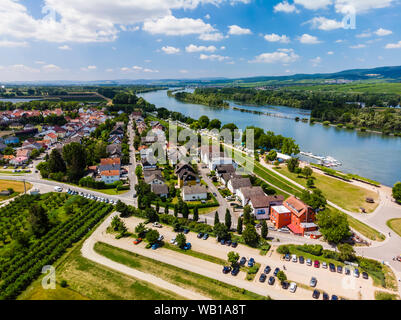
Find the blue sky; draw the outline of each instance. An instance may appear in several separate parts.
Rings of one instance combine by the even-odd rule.
[[[388,65],[401,65],[401,28],[400,24],[401,4],[399,0],[116,0],[112,1],[106,0],[0,0],[0,81],[37,80],[79,80],[238,77],[303,73],[333,72],[353,68],[365,68]],[[355,18],[355,28],[350,28],[351,18],[344,24],[343,20],[346,16]]]

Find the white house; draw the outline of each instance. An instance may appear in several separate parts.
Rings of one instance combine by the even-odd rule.
[[[242,203],[243,206],[247,205],[250,199],[255,196],[265,195],[265,194],[262,188],[258,186],[256,187],[245,187],[241,188],[237,191],[237,195],[240,199]]]
[[[107,184],[111,184],[115,182],[120,180],[120,171],[118,170],[109,170],[105,171],[102,171],[100,175],[101,175],[101,181],[105,182]]]
[[[207,191],[205,187],[198,185],[194,185],[196,186],[184,186],[182,190],[182,197],[184,201],[189,201],[206,200],[207,198]]]
[[[227,184],[227,188],[229,189],[232,194],[237,194],[237,193],[240,188],[251,187],[252,187],[252,184],[249,178],[245,177],[235,176],[230,179]]]

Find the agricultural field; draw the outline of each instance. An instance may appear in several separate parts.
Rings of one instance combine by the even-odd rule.
[[[113,206],[79,197],[56,193],[49,193],[42,195],[24,195],[16,199],[6,206],[0,209],[0,299],[14,299],[34,280],[41,274],[42,267],[53,263],[73,244],[78,241],[84,236],[113,209]]]
[[[24,183],[19,181],[0,180],[0,191],[5,190],[11,189],[14,191],[11,195],[7,196],[1,196],[0,194],[0,201],[3,201],[16,196],[23,192],[24,192]],[[25,184],[26,188],[27,191],[32,188],[31,184],[26,182]]]

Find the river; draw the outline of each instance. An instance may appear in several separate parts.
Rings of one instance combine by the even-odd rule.
[[[180,102],[173,98],[167,96],[167,90],[159,90],[138,95],[158,107],[164,107],[172,111],[176,111],[196,119],[203,115],[207,116],[211,119],[219,119],[223,124],[230,123],[235,123],[239,128],[244,129],[251,125],[272,131],[276,134],[294,138],[302,151],[311,152],[316,155],[331,156],[343,164],[335,169],[345,172],[357,174],[380,182],[391,187],[396,182],[401,180],[401,138],[366,132],[338,128],[300,122],[289,119],[242,112],[231,108],[238,107],[244,109],[262,111],[292,117],[309,118],[309,111],[286,107],[274,106],[261,106],[239,105],[230,101],[230,108],[214,108],[201,105]],[[308,161],[313,160],[308,157]]]

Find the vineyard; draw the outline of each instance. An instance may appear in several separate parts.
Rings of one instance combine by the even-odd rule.
[[[15,299],[35,279],[41,274],[43,266],[52,264],[70,247],[84,236],[113,209],[112,205],[90,200],[77,196],[71,196],[64,194],[49,193],[41,196],[24,195],[18,198],[5,207],[0,208],[0,299]],[[38,204],[44,208],[49,219],[51,227],[43,236],[39,237],[30,234],[28,218],[29,214],[29,209],[33,204]],[[29,238],[24,246],[18,244],[17,238],[22,234],[29,234]]]

